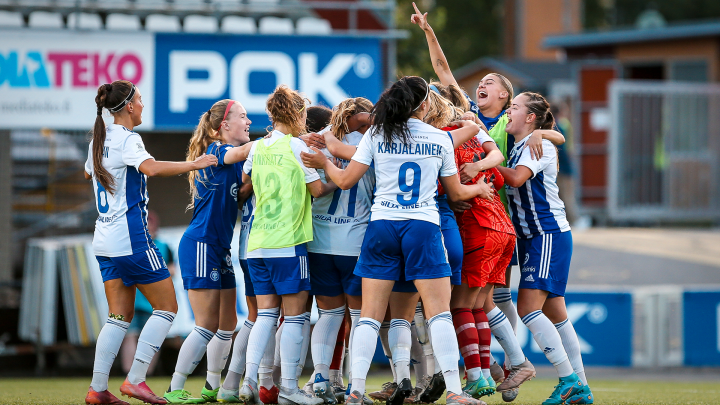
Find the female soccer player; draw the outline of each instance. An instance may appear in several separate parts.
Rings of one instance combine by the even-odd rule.
[[[312,292],[317,302],[320,316],[312,332],[312,354],[315,367],[313,390],[317,397],[324,399],[326,403],[336,403],[335,393],[329,380],[329,368],[332,361],[337,335],[345,316],[346,301],[352,318],[350,339],[360,316],[361,300],[361,279],[353,273],[359,256],[363,238],[369,221],[375,179],[372,171],[368,171],[348,192],[337,188],[331,195],[315,199],[312,205],[313,219],[313,239],[307,246],[310,269]],[[334,108],[330,123],[330,131],[342,144],[355,146],[360,142],[367,127],[360,131],[351,131],[348,126],[348,119],[358,113],[371,111],[373,105],[369,100],[359,97],[344,100]],[[350,163],[348,159],[342,161],[343,167]],[[322,150],[329,156],[333,156],[326,150]]]
[[[373,110],[375,126],[363,137],[353,158],[344,171],[336,167],[321,153],[302,155],[305,159],[323,167],[327,175],[342,189],[351,189],[374,163],[376,177],[376,189],[371,220],[367,229],[355,273],[363,278],[364,299],[361,317],[353,337],[352,354],[352,392],[346,400],[348,404],[362,404],[366,377],[376,344],[380,323],[384,317],[390,295],[396,280],[413,280],[422,298],[429,321],[434,351],[443,371],[448,389],[447,404],[477,404],[478,402],[462,393],[458,371],[458,348],[449,311],[451,271],[447,261],[439,225],[440,220],[435,201],[438,175],[450,198],[454,200],[462,200],[489,193],[489,187],[483,183],[470,186],[460,185],[452,153],[453,143],[447,134],[422,122],[429,108],[427,100],[430,89],[427,83],[420,77],[403,77],[383,93]],[[480,130],[474,122],[465,121],[461,123],[461,130],[475,134]],[[409,312],[414,313],[415,302],[409,302]]]
[[[202,115],[189,143],[186,160],[191,161],[201,154],[213,155],[218,158],[218,166],[189,174],[191,201],[188,207],[193,209],[193,217],[180,242],[179,249],[179,262],[184,285],[193,311],[196,325],[181,347],[171,383],[164,397],[169,403],[198,403],[216,400],[220,383],[220,375],[230,350],[237,321],[235,306],[236,298],[234,270],[231,261],[230,245],[237,216],[237,196],[240,179],[240,166],[235,164],[245,159],[251,146],[239,147],[249,141],[249,127],[251,123],[243,106],[236,101],[225,99],[217,102]],[[193,398],[184,387],[185,382],[208,349],[208,379],[202,390],[202,398]]]
[[[166,400],[155,395],[144,381],[149,364],[164,340],[177,312],[175,293],[168,269],[147,228],[147,176],[173,176],[217,165],[217,157],[210,155],[201,155],[192,161],[182,162],[158,162],[146,151],[141,136],[132,130],[142,122],[143,103],[140,92],[129,80],[100,85],[96,98],[97,114],[85,168],[85,177],[92,180],[99,216],[96,222],[93,247],[103,278],[109,309],[109,316],[97,339],[92,382],[85,400],[87,404],[127,404],[108,391],[108,375],[134,313],[136,287],[148,299],[154,312],[145,325],[140,335],[134,361],[126,380],[120,388],[122,394],[148,403],[165,404]],[[101,115],[105,107],[113,116],[115,122],[106,127]]]
[[[248,405],[260,403],[257,385],[257,371],[273,327],[278,319],[282,295],[284,324],[280,342],[282,384],[278,400],[280,404],[318,405],[323,399],[311,397],[297,388],[297,368],[301,353],[305,306],[310,288],[306,243],[312,239],[312,222],[310,196],[318,198],[332,192],[337,187],[332,183],[323,183],[316,171],[302,166],[300,153],[308,150],[304,142],[295,138],[305,132],[306,119],[305,102],[299,93],[281,85],[271,94],[267,102],[267,110],[274,127],[270,137],[254,143],[243,168],[243,183],[252,183],[257,205],[248,243],[248,263],[258,305],[258,319],[251,331],[248,343],[245,377],[239,398]]]
[[[565,217],[564,206],[558,195],[556,180],[558,170],[556,149],[549,141],[545,141],[541,160],[533,160],[523,147],[534,130],[551,128],[554,120],[548,103],[540,94],[527,92],[516,96],[508,113],[507,132],[515,136],[516,142],[511,152],[507,168],[499,168],[505,179],[512,219],[518,236],[518,252],[523,261],[518,297],[518,313],[539,346],[557,370],[560,380],[553,393],[543,404],[548,405],[567,403],[592,403],[593,398],[585,378],[578,338],[568,318],[564,297],[572,252],[572,238],[569,224]]]

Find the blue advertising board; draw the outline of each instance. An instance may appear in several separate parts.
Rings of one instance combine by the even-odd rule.
[[[690,366],[720,366],[720,291],[710,291],[706,292],[696,291],[686,291],[683,295],[683,308],[684,352],[684,364]]]
[[[187,130],[196,127],[200,116],[217,100],[231,98],[244,104],[252,121],[251,130],[258,131],[265,129],[270,123],[265,110],[266,97],[281,83],[298,90],[314,104],[323,104],[331,107],[348,97],[365,97],[375,102],[381,93],[384,62],[381,58],[381,44],[378,38],[280,36],[259,36],[176,34],[157,34],[155,41],[155,105],[154,128],[161,130]]]
[[[584,364],[594,366],[632,366],[632,294],[628,292],[568,292],[565,297],[568,314],[568,318],[573,324],[579,339]],[[527,358],[533,363],[539,365],[551,365],[535,342],[531,334],[521,321],[518,321],[517,334],[518,340]],[[502,363],[503,355],[502,348],[493,338],[491,350],[497,361]],[[512,298],[517,299],[516,292]]]

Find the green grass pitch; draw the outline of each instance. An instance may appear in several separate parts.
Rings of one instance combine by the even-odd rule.
[[[668,375],[668,382],[648,381],[631,381],[591,380],[591,387],[595,396],[595,404],[602,405],[661,404],[720,404],[720,382],[674,382]],[[49,404],[68,405],[73,404],[84,404],[84,397],[90,382],[90,375],[86,378],[50,378],[0,379],[0,405]],[[552,391],[556,380],[544,379],[535,379],[521,386],[520,394],[513,404],[540,404]],[[148,384],[158,395],[168,387],[170,377],[156,377],[148,379]],[[384,373],[372,373],[368,381],[368,391],[376,391],[389,376]],[[194,377],[189,379],[185,389],[198,396],[204,382],[202,378]],[[111,378],[110,383],[111,391],[119,396],[119,388],[123,378]],[[499,394],[482,398],[489,404],[504,404]],[[132,399],[128,401],[134,405],[140,405],[138,401]],[[307,375],[301,381],[307,381]]]

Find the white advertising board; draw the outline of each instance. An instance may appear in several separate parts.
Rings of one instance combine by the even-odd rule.
[[[121,79],[133,81],[146,101],[140,130],[153,128],[154,112],[155,41],[152,33],[117,33],[64,30],[4,30],[0,31],[0,113],[0,128],[35,129],[46,127],[57,129],[91,129],[96,116],[95,98],[99,85]],[[105,120],[110,120],[106,112]]]

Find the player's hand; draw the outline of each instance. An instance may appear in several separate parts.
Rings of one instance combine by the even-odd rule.
[[[452,200],[448,199],[448,203],[451,209],[452,210],[458,214],[462,214],[463,212],[472,208],[471,204],[465,201],[461,201],[453,202]]]
[[[463,120],[467,120],[475,122],[483,131],[488,132],[487,128],[486,127],[483,122],[479,119],[479,117],[472,112],[468,111],[463,114],[462,119]]]
[[[323,169],[328,159],[321,151],[314,147],[309,147],[314,153],[301,152],[301,158],[305,167],[319,169]]]
[[[473,163],[463,163],[460,167],[460,181],[464,184],[474,179],[481,170],[481,166],[480,162],[475,162]]]
[[[475,186],[477,186],[476,190],[478,191],[477,197],[491,201],[492,201],[494,197],[494,191],[493,187],[485,182],[485,176],[483,175]]]
[[[206,168],[210,166],[217,166],[218,160],[215,155],[210,155],[204,154],[194,159],[193,164],[194,170],[200,170]]]
[[[324,136],[316,133],[309,133],[301,136],[299,138],[305,142],[307,146],[322,149],[326,147],[325,140]]]
[[[413,7],[416,13],[411,16],[411,22],[419,26],[422,30],[427,31],[431,30],[430,26],[427,22],[427,17],[428,13],[421,13],[413,1]]]
[[[527,142],[525,143],[524,148],[529,148],[532,159],[536,160],[540,160],[543,155],[542,135],[539,131],[534,131],[530,136]]]
[[[343,169],[343,164],[341,160],[333,157],[331,160],[331,161],[334,165],[340,169]]]

